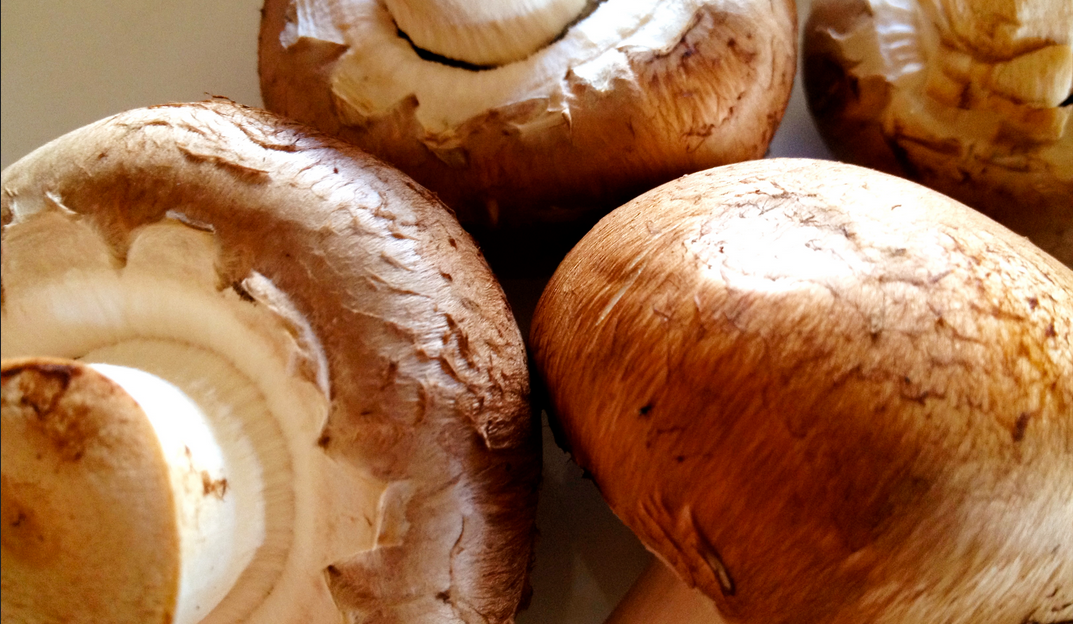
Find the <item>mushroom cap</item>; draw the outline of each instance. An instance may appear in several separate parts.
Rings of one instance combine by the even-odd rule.
[[[560,38],[524,60],[488,68],[464,68],[424,59],[398,32],[387,9],[375,2],[266,0],[259,47],[262,93],[267,107],[340,136],[395,165],[438,194],[456,212],[464,225],[478,232],[519,230],[531,236],[533,225],[561,224],[588,219],[586,227],[608,210],[650,188],[685,173],[764,155],[789,99],[796,62],[796,11],[791,0],[770,2],[717,0],[665,3],[607,0],[568,28]]]
[[[532,321],[531,347],[571,454],[592,476],[615,513],[684,579],[713,597],[727,619],[735,622],[938,623],[1056,621],[1073,615],[1073,272],[1004,227],[957,202],[909,181],[855,166],[822,161],[774,159],[730,165],[685,177],[653,190],[606,216],[568,255],[543,294]]]
[[[255,272],[283,291],[322,346],[328,369],[329,415],[317,443],[331,461],[357,466],[389,485],[380,501],[382,520],[375,547],[327,567],[322,577],[340,611],[348,617],[386,622],[469,621],[508,622],[527,595],[540,453],[528,403],[528,376],[521,337],[502,292],[474,244],[445,207],[412,180],[358,150],[272,114],[220,100],[133,110],[79,129],[40,148],[3,171],[4,296],[10,300],[19,267],[6,248],[9,237],[33,214],[51,210],[91,224],[106,239],[116,266],[121,266],[133,230],[171,216],[211,231],[218,241],[218,289],[236,288]]]
[[[810,110],[827,145],[840,159],[912,179],[974,207],[1021,234],[1073,268],[1073,105],[1073,6],[1067,0],[1022,0],[958,3],[941,0],[920,0],[902,4],[876,0],[819,0],[813,3],[803,36],[804,80]]]

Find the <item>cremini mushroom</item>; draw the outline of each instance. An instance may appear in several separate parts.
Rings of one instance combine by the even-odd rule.
[[[680,589],[658,568],[648,575],[656,592],[684,595],[692,605],[656,609],[635,594],[618,610],[615,622],[687,621],[685,611],[742,623],[909,624],[1067,622],[1073,614],[1073,271],[1016,234],[962,204],[912,182],[868,169],[825,161],[771,159],[716,168],[665,184],[609,214],[571,251],[550,282],[534,315],[530,344],[569,449],[620,518],[685,582]],[[715,602],[705,606],[688,587],[697,587]]]
[[[266,0],[260,42],[260,75],[265,106],[339,135],[395,165],[438,194],[473,231],[561,230],[565,223],[594,218],[647,189],[690,171],[763,156],[788,102],[796,63],[796,11],[792,0],[678,0],[659,2],[644,0],[562,0],[463,2],[444,0]],[[481,236],[482,246],[497,245],[496,236]]]
[[[528,379],[521,337],[502,293],[472,241],[440,203],[407,177],[354,149],[265,112],[214,101],[130,111],[75,131],[35,151],[3,171],[3,613],[20,621],[240,622],[509,622],[527,595],[540,455],[528,405]]]
[[[1026,0],[959,2],[952,0],[816,0],[804,31],[804,74],[810,108],[829,147],[842,159],[913,179],[964,202],[1026,236],[1067,265],[1073,267],[1073,123],[1073,4],[1066,0]]]

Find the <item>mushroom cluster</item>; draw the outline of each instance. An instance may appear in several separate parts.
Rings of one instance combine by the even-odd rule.
[[[528,404],[528,377],[521,337],[501,290],[473,243],[444,206],[411,180],[357,150],[267,113],[215,101],[133,110],[75,131],[34,152],[3,171],[3,609],[5,622],[70,620],[125,622],[341,621],[508,622],[527,595],[540,452]]]
[[[674,0],[658,2],[633,0],[454,2],[446,0],[266,0],[259,48],[262,94],[267,107],[340,136],[395,165],[440,196],[472,231],[501,231],[545,225],[549,235],[566,223],[595,218],[639,193],[683,174],[714,166],[763,156],[788,103],[796,62],[796,12],[793,1]],[[482,245],[495,244],[495,236],[481,237]]]
[[[972,206],[1027,237],[1073,268],[1073,70],[1073,4],[1065,0],[1026,0],[963,2],[948,0],[816,0],[804,32],[804,69],[809,102],[819,128],[834,153],[844,160],[914,179]]]
[[[3,171],[0,348],[3,622],[317,622],[510,624],[529,597],[541,448],[530,410],[527,356],[510,305],[470,234],[503,270],[514,261],[541,270],[611,208],[559,266],[534,312],[530,342],[562,443],[656,559],[607,624],[940,624],[1073,623],[1073,152],[1068,122],[1073,74],[1073,11],[1067,1],[818,0],[804,40],[810,106],[836,155],[931,185],[1013,228],[905,179],[845,164],[762,158],[786,108],[797,60],[794,0],[265,0],[260,26],[258,73],[267,113],[222,100],[132,110],[60,137]]]
[[[545,290],[533,318],[531,346],[569,450],[592,477],[616,514],[686,583],[711,597],[726,621],[771,624],[792,622],[918,624],[1061,622],[1073,616],[1073,272],[1013,232],[959,203],[904,179],[862,168],[824,161],[765,159],[687,176],[647,193],[605,217],[568,255]],[[711,605],[648,606],[635,594],[617,622],[686,622],[686,611],[715,618]],[[688,590],[672,591],[665,572],[648,575],[656,588],[698,601]]]

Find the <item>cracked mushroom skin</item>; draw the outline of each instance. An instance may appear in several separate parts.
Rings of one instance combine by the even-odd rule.
[[[904,179],[842,163],[776,159],[727,166],[675,180],[610,213],[567,257],[549,284],[535,312],[530,343],[569,449],[622,520],[687,583],[711,596],[726,621],[756,623],[1008,624],[1069,622],[1073,611],[1073,272],[1008,229],[955,201]]]
[[[587,218],[586,228],[606,211],[663,182],[699,169],[763,156],[787,105],[796,64],[796,10],[792,0],[659,2],[624,0],[577,3],[575,19],[517,61],[480,66],[443,60],[415,47],[395,23],[394,2],[305,0],[268,0],[265,5],[259,49],[262,92],[267,107],[337,134],[404,170],[454,208],[463,224],[476,233],[547,226],[550,231]],[[486,248],[495,237],[477,234]]]
[[[1073,5],[1065,0],[1027,0],[960,2],[949,0],[824,0],[815,2],[804,30],[804,79],[809,105],[826,143],[839,158],[917,181],[972,206],[1027,237],[1067,265],[1073,268],[1073,126]]]
[[[237,440],[240,467],[213,494],[238,496],[248,489],[254,501],[261,533],[213,604],[183,622],[510,622],[528,594],[540,449],[528,404],[528,375],[521,337],[502,292],[473,242],[443,205],[409,178],[352,147],[272,114],[220,101],[136,109],[79,129],[40,148],[3,171],[3,358],[38,356],[135,367],[166,378],[201,404],[225,403],[224,412],[251,412],[234,425],[213,421],[217,436]],[[4,503],[34,504],[15,488],[4,467]],[[8,612],[9,529],[4,520],[4,612]],[[235,400],[213,385],[224,377],[238,380]]]

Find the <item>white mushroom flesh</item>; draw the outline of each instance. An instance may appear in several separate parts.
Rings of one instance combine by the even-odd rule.
[[[346,123],[361,123],[362,118],[385,114],[406,98],[414,97],[419,104],[415,116],[433,143],[446,141],[464,122],[485,111],[521,103],[539,104],[527,116],[514,120],[519,131],[569,123],[571,94],[568,81],[572,74],[598,91],[610,91],[617,80],[633,81],[628,53],[638,50],[659,50],[678,43],[705,2],[656,3],[637,0],[607,0],[595,7],[591,15],[570,27],[561,37],[522,60],[479,71],[423,60],[410,42],[399,35],[392,15],[385,6],[371,2],[324,3],[313,0],[295,0],[295,17],[281,33],[281,43],[287,48],[305,37],[346,45],[348,50],[332,69],[333,94],[349,106],[340,107],[340,114],[355,116]],[[726,2],[726,10],[734,12],[737,2]]]
[[[385,4],[400,29],[416,46],[438,55],[476,65],[495,65],[523,59],[559,35],[583,10],[587,0],[506,0],[475,2],[464,0],[385,0]]]
[[[136,367],[93,363],[91,367],[116,382],[142,407],[158,438],[169,467],[179,531],[182,563],[179,594],[174,621],[178,624],[197,623],[220,603],[265,541],[265,516],[262,476],[253,446],[236,423],[253,421],[267,410],[263,398],[248,391],[249,382],[205,350],[165,341],[142,341],[102,348],[83,356],[83,361],[137,362]],[[176,385],[146,370],[156,371],[195,393],[196,399]],[[243,410],[249,413],[244,419],[226,411]],[[238,396],[227,396],[229,390]],[[222,430],[229,424],[231,431]]]
[[[380,527],[382,482],[330,459],[318,444],[328,413],[327,363],[308,326],[267,278],[253,274],[239,286],[217,283],[215,236],[208,230],[172,218],[135,230],[124,260],[119,260],[94,228],[65,210],[58,198],[51,207],[15,207],[14,223],[5,234],[2,357],[48,356],[85,360],[120,382],[150,415],[171,466],[182,544],[183,572],[175,622],[257,622],[340,621],[341,616],[329,593],[324,572],[329,565],[374,547]],[[183,403],[183,417],[168,414]]]

